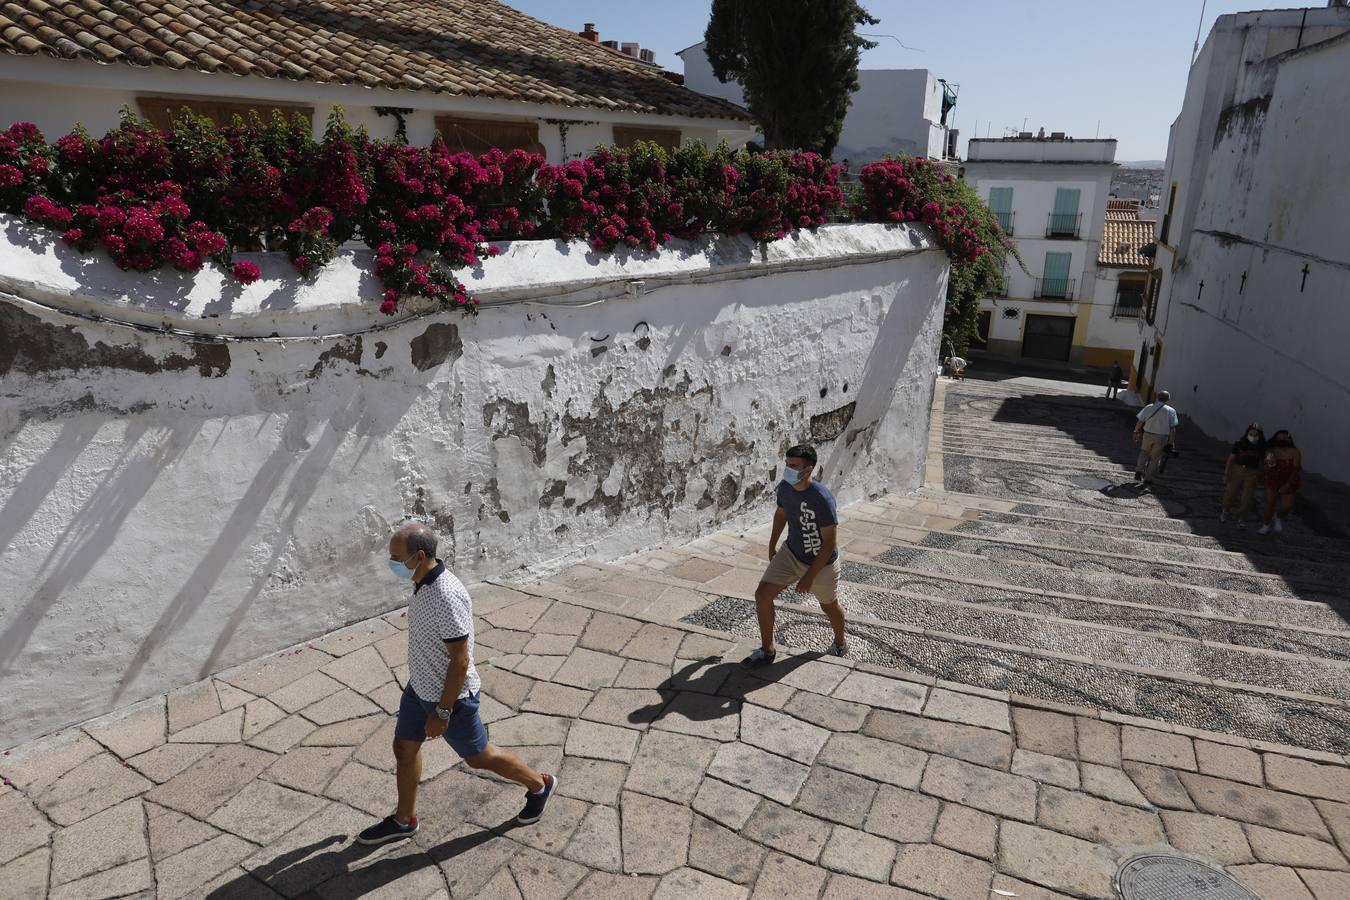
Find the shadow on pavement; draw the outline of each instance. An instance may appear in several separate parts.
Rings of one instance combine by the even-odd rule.
[[[780,650],[780,659],[772,664],[755,669],[748,669],[735,662],[724,662],[721,657],[709,657],[689,663],[656,687],[662,701],[632,711],[627,717],[634,724],[650,724],[676,713],[693,722],[705,722],[736,715],[740,712],[740,704],[753,692],[769,686],[806,663],[821,657],[820,653],[812,653],[784,656]]]
[[[247,874],[243,874],[206,895],[211,900],[254,900],[261,897],[279,896],[270,886],[276,884],[288,897],[300,893],[309,896],[322,883],[326,900],[341,900],[366,896],[421,869],[435,868],[516,828],[514,817],[498,825],[455,838],[425,849],[409,840],[386,845],[363,845],[355,842],[351,834],[335,834],[288,852]],[[382,857],[352,871],[352,867],[376,853],[384,853]],[[313,854],[331,845],[340,845],[326,852]]]

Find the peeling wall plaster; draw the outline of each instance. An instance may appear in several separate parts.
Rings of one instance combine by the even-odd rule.
[[[844,501],[919,483],[948,264],[921,229],[847,225],[775,249],[775,262],[699,281],[725,259],[766,258],[742,239],[671,250],[624,266],[679,267],[676,283],[652,279],[635,298],[610,274],[610,300],[584,307],[486,303],[478,318],[439,314],[397,322],[382,331],[312,340],[210,340],[92,321],[51,309],[52,285],[13,290],[32,270],[14,273],[0,243],[0,363],[0,686],[0,747],[16,743],[406,602],[406,590],[383,566],[390,526],[412,515],[432,522],[442,535],[442,556],[467,581],[529,569],[545,570],[587,557],[612,558],[742,521],[765,521],[782,450],[815,434],[827,481]],[[567,281],[604,289],[585,247],[541,243],[514,247],[518,285],[506,269],[488,273],[499,298],[526,284],[542,302],[567,296]],[[83,261],[91,289],[61,305],[116,317],[126,306],[101,301],[125,273]],[[344,322],[386,323],[371,308],[327,296],[323,314]]]

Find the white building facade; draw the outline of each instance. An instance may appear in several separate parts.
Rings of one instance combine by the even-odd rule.
[[[889,155],[923,156],[938,159],[948,158],[949,136],[955,134],[945,123],[944,104],[949,115],[956,99],[954,90],[926,69],[865,69],[859,71],[859,89],[853,94],[834,157],[837,161],[847,160],[850,172]],[[746,103],[740,82],[722,82],[718,80],[707,57],[705,41],[678,52],[684,63],[684,85],[699,93],[726,100],[741,106]],[[734,130],[725,135],[732,144],[758,138],[757,132],[748,130]]]
[[[1026,266],[1025,271],[1010,258],[1005,271],[1006,296],[982,299],[980,316],[981,340],[975,345],[996,355],[1108,367],[1116,348],[1092,346],[1089,328],[1096,296],[1098,260],[1116,148],[1116,140],[1076,140],[1057,133],[1049,137],[1025,135],[1011,138],[971,139],[963,176],[988,203],[1006,232],[1013,238]]]
[[[1192,67],[1182,110],[1171,129],[1163,212],[1157,231],[1157,292],[1150,302],[1136,359],[1142,393],[1169,388],[1179,409],[1209,435],[1236,436],[1253,419],[1270,431],[1287,427],[1303,452],[1305,469],[1350,482],[1350,368],[1345,364],[1350,345],[1350,244],[1345,241],[1350,160],[1345,143],[1350,103],[1350,8],[1252,12],[1220,17]]]
[[[0,129],[14,122],[34,123],[52,140],[80,124],[97,137],[118,125],[124,107],[164,128],[183,106],[222,123],[251,111],[305,115],[321,137],[330,114],[339,106],[348,122],[381,140],[403,136],[411,144],[428,144],[439,134],[452,149],[480,153],[490,148],[531,150],[556,163],[585,155],[599,145],[649,140],[670,148],[696,139],[714,145],[723,131],[754,126],[745,110],[676,85],[655,65],[599,42],[594,31],[581,34],[554,27],[491,0],[441,0],[435,17],[423,23],[430,37],[416,45],[391,38],[403,19],[424,16],[428,4],[404,0],[387,0],[378,12],[356,8],[346,18],[298,4],[283,16],[195,0],[182,0],[168,11],[125,5],[107,28],[73,18],[62,5],[22,0],[28,13],[17,26],[0,31]],[[229,36],[242,31],[253,35],[245,46]]]

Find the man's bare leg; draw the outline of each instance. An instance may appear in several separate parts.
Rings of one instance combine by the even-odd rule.
[[[831,624],[834,634],[835,645],[841,645],[845,643],[845,619],[841,604],[838,601],[828,604],[821,603],[821,608]]]
[[[542,775],[531,768],[515,753],[489,744],[482,752],[465,759],[467,765],[475,769],[485,769],[509,780],[514,781],[526,787],[533,794],[545,789],[546,783]]]
[[[420,753],[422,743],[418,742],[394,739],[393,749],[396,761],[396,779],[398,800],[395,818],[398,823],[405,826],[411,823],[415,815],[416,796],[421,775],[422,763]]]
[[[777,585],[761,582],[755,591],[756,614],[761,637],[762,646],[766,653],[774,653],[774,638],[775,616],[774,600],[785,589],[786,585]]]

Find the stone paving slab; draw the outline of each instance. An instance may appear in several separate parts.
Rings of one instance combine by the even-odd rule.
[[[1080,710],[1077,716],[1026,707],[953,683],[937,685],[795,652],[760,677],[748,677],[733,664],[746,648],[694,628],[627,618],[585,606],[530,597],[524,608],[496,607],[498,621],[539,623],[581,631],[565,662],[545,677],[485,678],[485,696],[506,711],[492,736],[559,774],[562,791],[539,826],[510,828],[520,789],[464,769],[439,746],[428,750],[420,801],[424,832],[413,845],[372,850],[351,844],[351,834],[392,807],[392,764],[387,747],[391,718],[383,710],[311,729],[347,727],[346,743],[294,744],[274,751],[237,742],[157,744],[152,714],[108,741],[138,760],[170,750],[202,751],[156,782],[125,766],[119,756],[80,733],[16,749],[0,769],[13,784],[0,797],[10,821],[28,824],[6,834],[0,876],[63,897],[151,889],[164,896],[290,896],[314,890],[316,896],[597,896],[706,896],[983,897],[999,885],[1022,885],[1028,896],[1098,896],[1122,857],[1139,846],[1173,847],[1260,880],[1277,868],[1325,895],[1350,868],[1343,765],[1198,739],[1133,722],[1123,727]],[[375,671],[368,679],[354,663],[337,668],[343,685],[312,702],[363,712],[355,684],[377,692],[388,665],[370,641],[334,659],[364,661]],[[678,658],[681,646],[724,652],[692,667]],[[292,682],[266,685],[273,697],[314,676],[318,669],[297,668]],[[233,694],[243,704],[179,729],[186,732],[255,702]],[[654,658],[626,658],[636,639]],[[611,687],[626,670],[632,687]],[[541,649],[564,650],[567,642],[549,641]],[[362,637],[384,630],[347,630]]]

